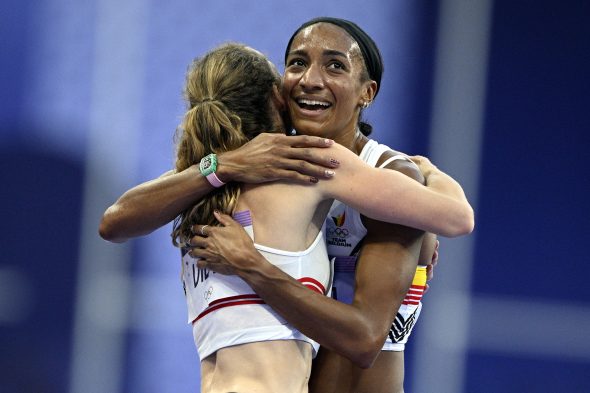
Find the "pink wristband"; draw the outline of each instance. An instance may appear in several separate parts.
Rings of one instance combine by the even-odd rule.
[[[212,173],[206,176],[206,178],[213,187],[218,188],[226,184],[220,180],[216,175],[215,172]]]

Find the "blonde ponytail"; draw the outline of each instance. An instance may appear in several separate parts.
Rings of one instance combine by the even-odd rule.
[[[177,132],[178,143],[177,148],[176,171],[180,172],[199,162],[205,156],[211,153],[220,153],[237,149],[261,131],[271,131],[274,126],[270,115],[269,102],[273,84],[278,83],[278,74],[272,70],[266,59],[258,53],[242,45],[236,44],[227,44],[211,52],[201,59],[196,60],[189,71],[185,88],[185,96],[189,107]],[[240,192],[240,184],[230,183],[213,191],[175,219],[172,235],[172,243],[176,246],[190,238],[192,225],[199,224],[216,225],[213,210],[218,210],[228,214],[233,214]]]

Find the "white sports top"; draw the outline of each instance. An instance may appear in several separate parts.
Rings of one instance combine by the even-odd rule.
[[[336,200],[332,205],[326,224],[326,240],[328,244],[328,254],[335,260],[334,265],[335,270],[332,291],[332,297],[342,302],[350,304],[353,300],[355,280],[355,268],[362,241],[367,233],[367,228],[363,225],[360,213],[352,208]],[[420,302],[426,281],[426,268],[419,265],[412,285],[401,305],[382,348],[383,351],[403,351],[418,318],[422,307]],[[379,159],[385,151],[391,150],[388,146],[380,144],[373,140],[369,140],[362,150],[360,156],[366,163],[375,167]],[[406,160],[410,161],[408,157],[399,153],[384,161],[379,167],[384,167],[394,160]]]
[[[333,296],[338,300],[347,303],[352,303],[354,285],[354,275],[360,243],[367,233],[367,228],[362,224],[361,213],[339,201],[334,201],[326,221],[326,240],[330,259],[335,258],[334,292]],[[392,150],[387,146],[369,139],[358,156],[369,165],[374,167],[384,152]],[[410,160],[406,155],[398,154],[384,161],[379,167],[384,167],[394,160]]]
[[[193,324],[193,333],[198,352],[201,360],[220,349],[229,346],[261,341],[278,340],[300,340],[308,342],[313,346],[313,356],[317,354],[318,344],[295,329],[269,307],[253,290],[250,286],[239,277],[222,275],[205,269],[199,269],[196,264],[197,259],[192,258],[183,248],[182,267],[182,280],[188,307],[188,322]],[[256,249],[269,261],[299,281],[310,289],[329,296],[331,287],[331,266],[328,258],[322,229],[312,243],[306,250],[295,252],[285,251],[255,244]],[[248,210],[234,214],[234,218],[244,226],[249,235],[253,238],[252,221]]]

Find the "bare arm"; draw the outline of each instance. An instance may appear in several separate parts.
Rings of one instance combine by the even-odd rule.
[[[197,166],[193,165],[181,173],[168,172],[158,178],[139,185],[127,191],[112,205],[104,213],[100,224],[99,231],[101,237],[112,242],[123,242],[131,238],[148,234],[171,221],[181,212],[213,189],[207,180],[201,175]]]
[[[207,228],[207,237],[195,236],[190,242],[196,247],[190,252],[193,256],[202,258],[198,263],[200,268],[206,268],[225,274],[237,274],[243,279],[276,311],[302,332],[316,340],[325,347],[346,357],[361,367],[370,367],[379,353],[398,309],[412,281],[421,251],[424,233],[418,230],[364,218],[363,221],[368,230],[355,275],[356,282],[354,299],[351,305],[345,304],[311,291],[270,263],[254,248],[252,240],[239,225],[227,215],[215,214],[223,227]],[[416,184],[424,179],[416,168],[405,162],[397,162],[387,166],[399,171]],[[196,226],[193,233],[201,233],[201,226]]]
[[[282,179],[286,179],[302,183],[316,182],[331,175],[327,170],[338,166],[338,161],[333,161],[329,154],[330,150],[314,149],[331,146],[333,142],[320,137],[300,136],[291,137],[279,134],[262,134],[237,150],[220,154],[218,158],[218,176],[223,182],[236,181],[247,183],[258,183]],[[111,206],[105,212],[100,223],[99,234],[106,240],[114,242],[124,242],[130,238],[148,234],[171,221],[183,211],[214,189],[199,172],[197,164],[179,173],[169,172],[158,178],[139,185],[127,191]]]
[[[254,248],[252,241],[240,225],[226,215],[216,214],[223,227],[207,227],[207,237],[195,236],[191,242],[194,247],[190,254],[201,259],[198,263],[199,267],[213,270],[223,274],[237,274],[249,284],[261,298],[300,331],[316,340],[322,345],[350,359],[360,367],[370,367],[380,350],[396,312],[411,283],[415,271],[423,232],[397,225],[373,222],[357,268],[357,288],[352,305],[339,302],[310,290],[269,262]]]
[[[366,216],[377,220],[400,224],[444,236],[452,237],[467,234],[473,230],[474,222],[473,210],[467,200],[461,187],[457,182],[430,163],[426,158],[422,157],[418,164],[424,172],[426,187],[400,172],[371,167],[349,150],[339,145],[330,148],[335,151],[334,155],[342,164],[333,178],[320,184],[327,197],[337,199],[359,211]]]

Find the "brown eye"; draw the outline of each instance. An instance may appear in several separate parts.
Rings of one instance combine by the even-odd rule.
[[[301,59],[293,59],[288,62],[287,66],[292,66],[303,67],[305,64],[303,60]]]
[[[344,64],[338,61],[332,61],[328,66],[329,68],[337,70],[341,70],[345,69],[345,68]]]

